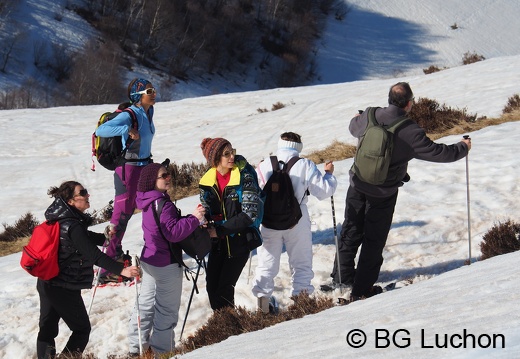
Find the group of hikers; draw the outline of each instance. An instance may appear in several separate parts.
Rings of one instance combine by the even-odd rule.
[[[59,275],[47,281],[38,279],[37,287],[40,298],[40,313],[37,352],[38,358],[52,358],[56,356],[55,339],[58,334],[58,322],[62,318],[72,332],[62,353],[82,353],[88,343],[91,325],[80,291],[91,287],[93,282],[93,265],[104,268],[99,281],[107,282],[139,276],[141,280],[139,297],[128,327],[129,355],[137,357],[145,349],[151,348],[156,358],[175,349],[174,329],[178,321],[181,299],[183,272],[181,251],[177,244],[196,230],[205,229],[211,238],[212,245],[206,268],[206,288],[211,308],[215,310],[234,306],[235,287],[252,249],[248,242],[251,236],[262,237],[257,252],[258,261],[252,288],[259,309],[268,314],[273,309],[270,305],[283,247],[287,252],[291,276],[293,298],[303,293],[310,295],[314,293],[312,262],[312,233],[307,202],[310,194],[321,200],[333,196],[338,185],[332,161],[325,163],[322,173],[311,160],[300,157],[303,146],[301,136],[291,131],[280,134],[274,163],[268,158],[254,167],[241,156],[227,139],[219,137],[202,139],[201,150],[210,167],[199,182],[200,202],[189,215],[183,216],[167,194],[171,185],[171,176],[165,164],[152,162],[151,157],[152,140],[156,131],[153,120],[156,91],[151,82],[144,79],[133,79],[128,86],[128,98],[138,123],[137,129],[132,126],[132,114],[125,111],[97,128],[96,135],[103,137],[121,136],[124,149],[127,141],[132,142],[124,154],[124,162],[114,170],[115,197],[112,218],[103,235],[88,230],[92,218],[84,212],[90,207],[88,190],[77,181],[67,181],[48,191],[54,200],[45,213],[46,220],[60,222]],[[452,162],[465,157],[472,146],[469,138],[452,145],[438,144],[429,139],[422,128],[413,121],[407,121],[395,131],[393,152],[386,182],[378,185],[366,183],[350,170],[344,218],[331,274],[330,288],[352,287],[348,300],[354,301],[370,297],[382,291],[376,283],[383,260],[382,254],[391,224],[399,187],[409,180],[407,165],[412,158],[435,162]],[[295,156],[299,159],[291,165],[289,173],[293,191],[301,212],[293,226],[281,229],[260,225],[263,212],[264,188],[275,171],[282,168]],[[389,88],[388,107],[375,109],[376,122],[387,125],[409,113],[415,101],[409,83],[400,82]],[[139,262],[125,267],[122,241],[129,221],[136,209],[142,210],[143,246]],[[362,138],[368,123],[368,110],[351,119],[349,129],[353,137]],[[98,248],[107,240],[106,253]],[[159,202],[165,203],[158,214],[157,206]],[[357,266],[355,260],[360,246]]]

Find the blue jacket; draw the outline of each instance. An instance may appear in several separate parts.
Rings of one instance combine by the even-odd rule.
[[[129,108],[135,113],[138,123],[139,139],[132,142],[125,156],[126,159],[145,159],[151,157],[151,147],[153,138],[155,131],[155,127],[153,121],[154,110],[152,105],[149,109],[147,114],[142,107],[140,107],[133,105]],[[132,125],[132,120],[131,116],[128,112],[124,111],[111,120],[106,122],[97,128],[96,135],[100,137],[106,137],[121,136],[123,148],[125,148],[128,137],[129,130]],[[137,162],[136,165],[145,165],[149,162]]]

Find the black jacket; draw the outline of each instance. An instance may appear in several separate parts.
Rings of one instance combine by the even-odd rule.
[[[223,198],[220,197],[216,176],[216,169],[213,167],[208,170],[199,182],[201,204],[206,208],[206,215],[209,220],[214,222],[219,240],[214,242],[213,251],[225,251],[228,257],[234,257],[248,254],[250,250],[246,240],[247,233],[253,230],[252,225],[261,220],[260,190],[255,170],[242,156],[238,155],[235,158],[235,165],[231,172],[230,180],[223,192]]]
[[[386,182],[382,185],[376,186],[362,181],[350,171],[350,184],[357,190],[368,195],[379,197],[386,197],[395,193],[399,187],[410,179],[407,173],[408,163],[410,160],[415,159],[441,163],[453,162],[463,158],[468,154],[468,147],[463,141],[452,145],[439,144],[434,142],[428,138],[424,130],[415,121],[409,120],[395,131],[394,136],[394,148]],[[394,105],[389,105],[388,107],[376,109],[375,115],[377,122],[388,125],[398,118],[407,115],[404,110]],[[364,111],[362,114],[353,118],[350,123],[349,130],[353,136],[359,138],[363,135],[368,123],[368,111]]]
[[[48,281],[51,284],[69,289],[86,289],[92,287],[93,279],[93,264],[97,265],[113,273],[119,274],[124,267],[122,263],[116,262],[102,252],[97,246],[103,244],[105,240],[104,234],[92,232],[87,229],[91,221],[90,216],[82,213],[73,207],[67,205],[65,201],[60,198],[56,198],[53,203],[49,206],[45,213],[46,220],[53,222],[58,221],[60,225],[60,241],[58,257],[59,267],[60,270],[58,276]]]

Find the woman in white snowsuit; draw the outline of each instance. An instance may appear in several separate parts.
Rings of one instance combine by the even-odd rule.
[[[286,230],[276,230],[261,226],[261,232],[264,244],[257,249],[258,263],[252,292],[259,299],[258,304],[265,312],[265,301],[269,301],[274,289],[274,277],[278,274],[281,254],[284,244],[287,251],[292,278],[292,296],[298,295],[301,291],[311,295],[315,291],[311,281],[314,275],[312,268],[312,241],[311,224],[307,207],[308,193],[322,200],[333,195],[338,184],[333,174],[334,166],[332,162],[326,162],[325,167],[325,174],[321,173],[313,161],[303,158],[295,163],[289,172],[295,196],[300,204],[302,216],[294,227]],[[282,133],[276,154],[278,161],[286,163],[293,157],[298,157],[303,147],[300,136],[292,132]],[[271,161],[265,160],[260,163],[256,170],[260,187],[264,187],[273,172]]]

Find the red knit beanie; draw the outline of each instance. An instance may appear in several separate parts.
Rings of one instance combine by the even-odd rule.
[[[211,166],[215,166],[219,159],[218,157],[219,153],[222,149],[228,145],[231,146],[230,142],[223,138],[204,138],[200,145],[203,154],[207,161]]]
[[[146,192],[155,189],[156,181],[157,181],[158,173],[161,167],[164,167],[159,163],[152,163],[145,166],[141,171],[138,183],[137,190],[141,192]]]

